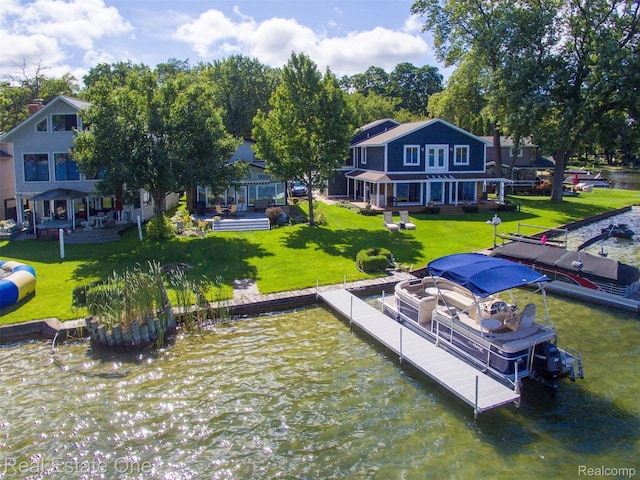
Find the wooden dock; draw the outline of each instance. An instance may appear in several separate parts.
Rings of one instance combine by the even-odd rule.
[[[483,412],[510,403],[519,404],[520,394],[514,391],[477,369],[392,319],[374,307],[345,290],[320,291],[317,296],[368,334],[399,356],[401,361],[408,362],[474,408],[474,417]]]

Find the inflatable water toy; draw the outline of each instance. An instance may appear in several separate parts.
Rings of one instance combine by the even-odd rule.
[[[13,261],[4,261],[0,260],[0,308],[4,308],[20,301],[30,294],[35,292],[36,284],[36,279],[35,270],[31,266],[21,263]]]

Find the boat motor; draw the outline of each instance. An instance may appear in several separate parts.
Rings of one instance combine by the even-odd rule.
[[[545,342],[537,345],[535,349],[533,366],[534,376],[545,384],[552,388],[557,388],[557,382],[562,373],[563,368],[561,354],[555,343]]]

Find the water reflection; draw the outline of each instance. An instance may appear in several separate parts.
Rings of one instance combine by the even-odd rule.
[[[81,473],[54,471],[54,457],[71,463],[104,465],[108,472],[90,478],[194,478],[204,475],[213,478],[478,478],[517,475],[523,479],[552,474],[562,477],[577,477],[577,464],[632,465],[638,457],[640,383],[635,372],[640,356],[640,323],[629,315],[555,298],[550,303],[562,341],[580,349],[585,356],[587,379],[576,383],[563,382],[556,397],[534,384],[527,384],[522,408],[507,407],[481,415],[476,430],[471,409],[417,372],[399,369],[397,359],[323,308],[260,317],[218,327],[215,331],[179,338],[173,347],[154,356],[130,357],[95,355],[87,343],[60,345],[53,356],[48,345],[36,343],[0,350],[0,397],[5,405],[0,416],[0,449],[3,463],[43,459],[48,471],[6,478],[84,478]],[[143,474],[133,471],[147,467]]]

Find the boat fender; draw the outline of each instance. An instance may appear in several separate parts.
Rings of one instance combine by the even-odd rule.
[[[582,261],[573,261],[572,264],[573,267],[578,270],[582,270],[584,266]]]

